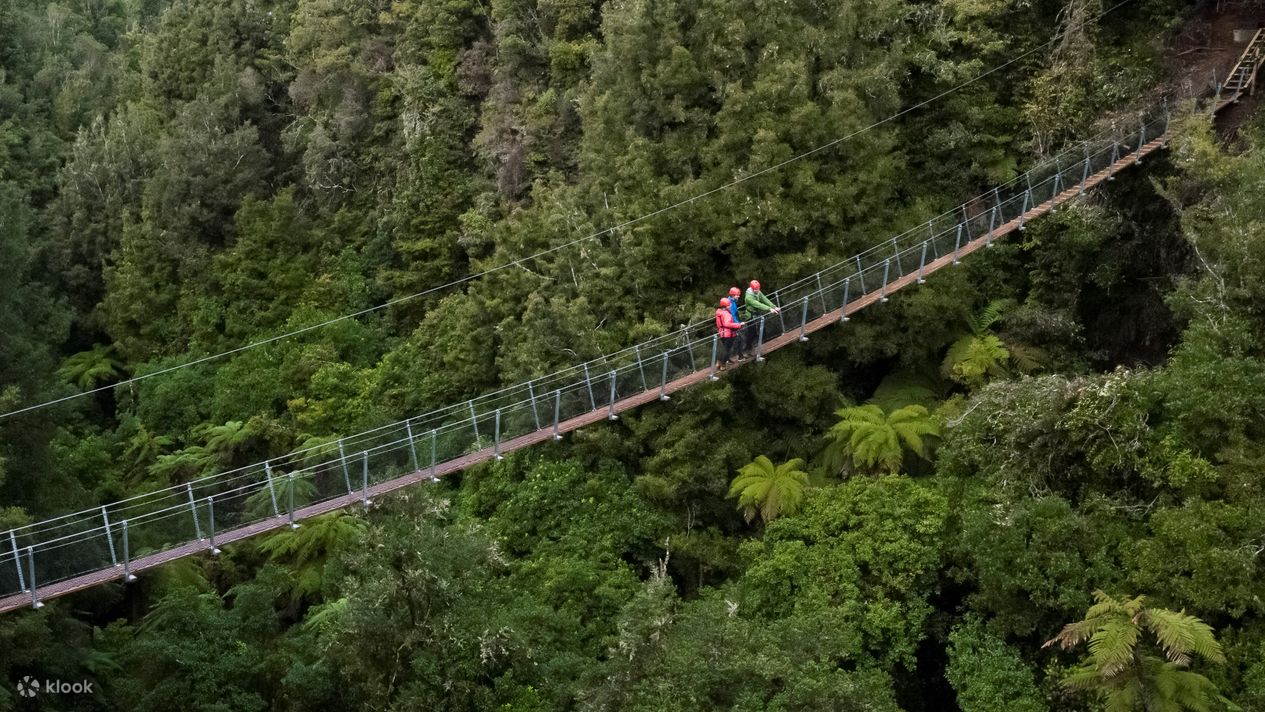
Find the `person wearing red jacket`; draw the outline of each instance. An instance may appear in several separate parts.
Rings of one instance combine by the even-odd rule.
[[[728,297],[720,299],[719,308],[715,311],[716,324],[721,347],[720,358],[723,363],[736,362],[740,341],[738,337],[739,330],[743,327],[743,323],[738,321],[731,312],[732,301]]]

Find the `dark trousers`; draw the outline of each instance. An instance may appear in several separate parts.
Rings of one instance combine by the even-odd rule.
[[[731,337],[722,337],[719,339],[720,343],[720,362],[728,362],[731,358],[735,358],[739,355],[741,346],[741,336],[735,336]]]

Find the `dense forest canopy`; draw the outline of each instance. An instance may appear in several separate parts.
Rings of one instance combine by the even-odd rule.
[[[1202,115],[1181,113],[1164,156],[849,323],[673,399],[419,490],[249,542],[0,618],[0,709],[135,710],[1024,710],[1265,710],[1265,206],[1265,123],[1252,116],[1227,139]],[[442,0],[11,0],[0,6],[0,412],[94,391],[0,421],[0,524],[5,528],[223,471],[552,371],[707,315],[728,287],[756,277],[773,289],[958,204],[1061,145],[1099,129],[1098,117],[1147,104],[1174,73],[1174,43],[1212,9],[1168,0],[1062,1]],[[395,300],[394,306],[150,378],[132,379]],[[924,103],[837,145],[693,202],[688,200]],[[93,681],[93,693],[23,696],[25,679]],[[603,230],[686,200],[682,206],[617,230]]]

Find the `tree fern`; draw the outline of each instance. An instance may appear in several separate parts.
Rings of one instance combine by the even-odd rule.
[[[1224,663],[1224,656],[1210,626],[1184,612],[1148,607],[1145,596],[1114,598],[1095,590],[1095,604],[1087,611],[1085,619],[1069,624],[1043,647],[1056,645],[1069,650],[1088,640],[1089,655],[1062,680],[1065,688],[1078,691],[1096,691],[1105,697],[1105,710],[1132,712],[1140,707],[1152,712],[1192,710],[1198,712],[1209,709],[1214,701],[1227,702],[1204,676],[1187,670],[1193,655],[1214,663]],[[1155,638],[1155,647],[1143,645],[1144,631]],[[1164,654],[1163,658],[1150,651],[1156,648]]]
[[[928,457],[928,439],[940,437],[940,425],[923,405],[910,405],[886,415],[879,405],[869,404],[840,409],[837,413],[841,420],[827,433],[828,443],[823,460],[834,463],[848,463],[860,471],[895,473],[902,468],[905,450],[910,450],[920,457]]]
[[[803,502],[804,490],[808,483],[807,473],[802,470],[805,462],[801,459],[794,459],[776,467],[768,457],[761,455],[752,462],[740,469],[738,475],[731,484],[728,497],[738,497],[738,507],[749,523],[758,514],[766,524],[784,514],[796,513]]]

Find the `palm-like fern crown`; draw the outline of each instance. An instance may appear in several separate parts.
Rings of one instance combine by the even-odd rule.
[[[940,436],[939,425],[925,406],[909,405],[887,414],[878,405],[868,404],[840,409],[837,413],[841,420],[827,434],[831,441],[829,457],[837,461],[840,455],[847,455],[860,469],[893,473],[900,470],[906,448],[921,457],[928,457],[927,439]]]
[[[1147,607],[1145,596],[1113,598],[1101,591],[1094,591],[1095,604],[1089,608],[1084,619],[1067,625],[1043,647],[1057,645],[1068,650],[1088,640],[1089,655],[1063,682],[1067,688],[1081,690],[1100,690],[1106,694],[1106,709],[1127,712],[1141,706],[1149,710],[1206,710],[1217,694],[1214,686],[1204,676],[1185,670],[1196,656],[1213,663],[1223,663],[1225,659],[1211,627],[1197,618],[1180,611]],[[1164,658],[1149,654],[1140,648],[1144,633],[1151,633]]]
[[[804,461],[798,458],[776,466],[768,457],[761,455],[739,470],[739,475],[732,481],[728,497],[739,497],[738,507],[749,522],[758,514],[767,523],[784,514],[793,514],[801,506],[808,481],[807,473],[803,471]]]

